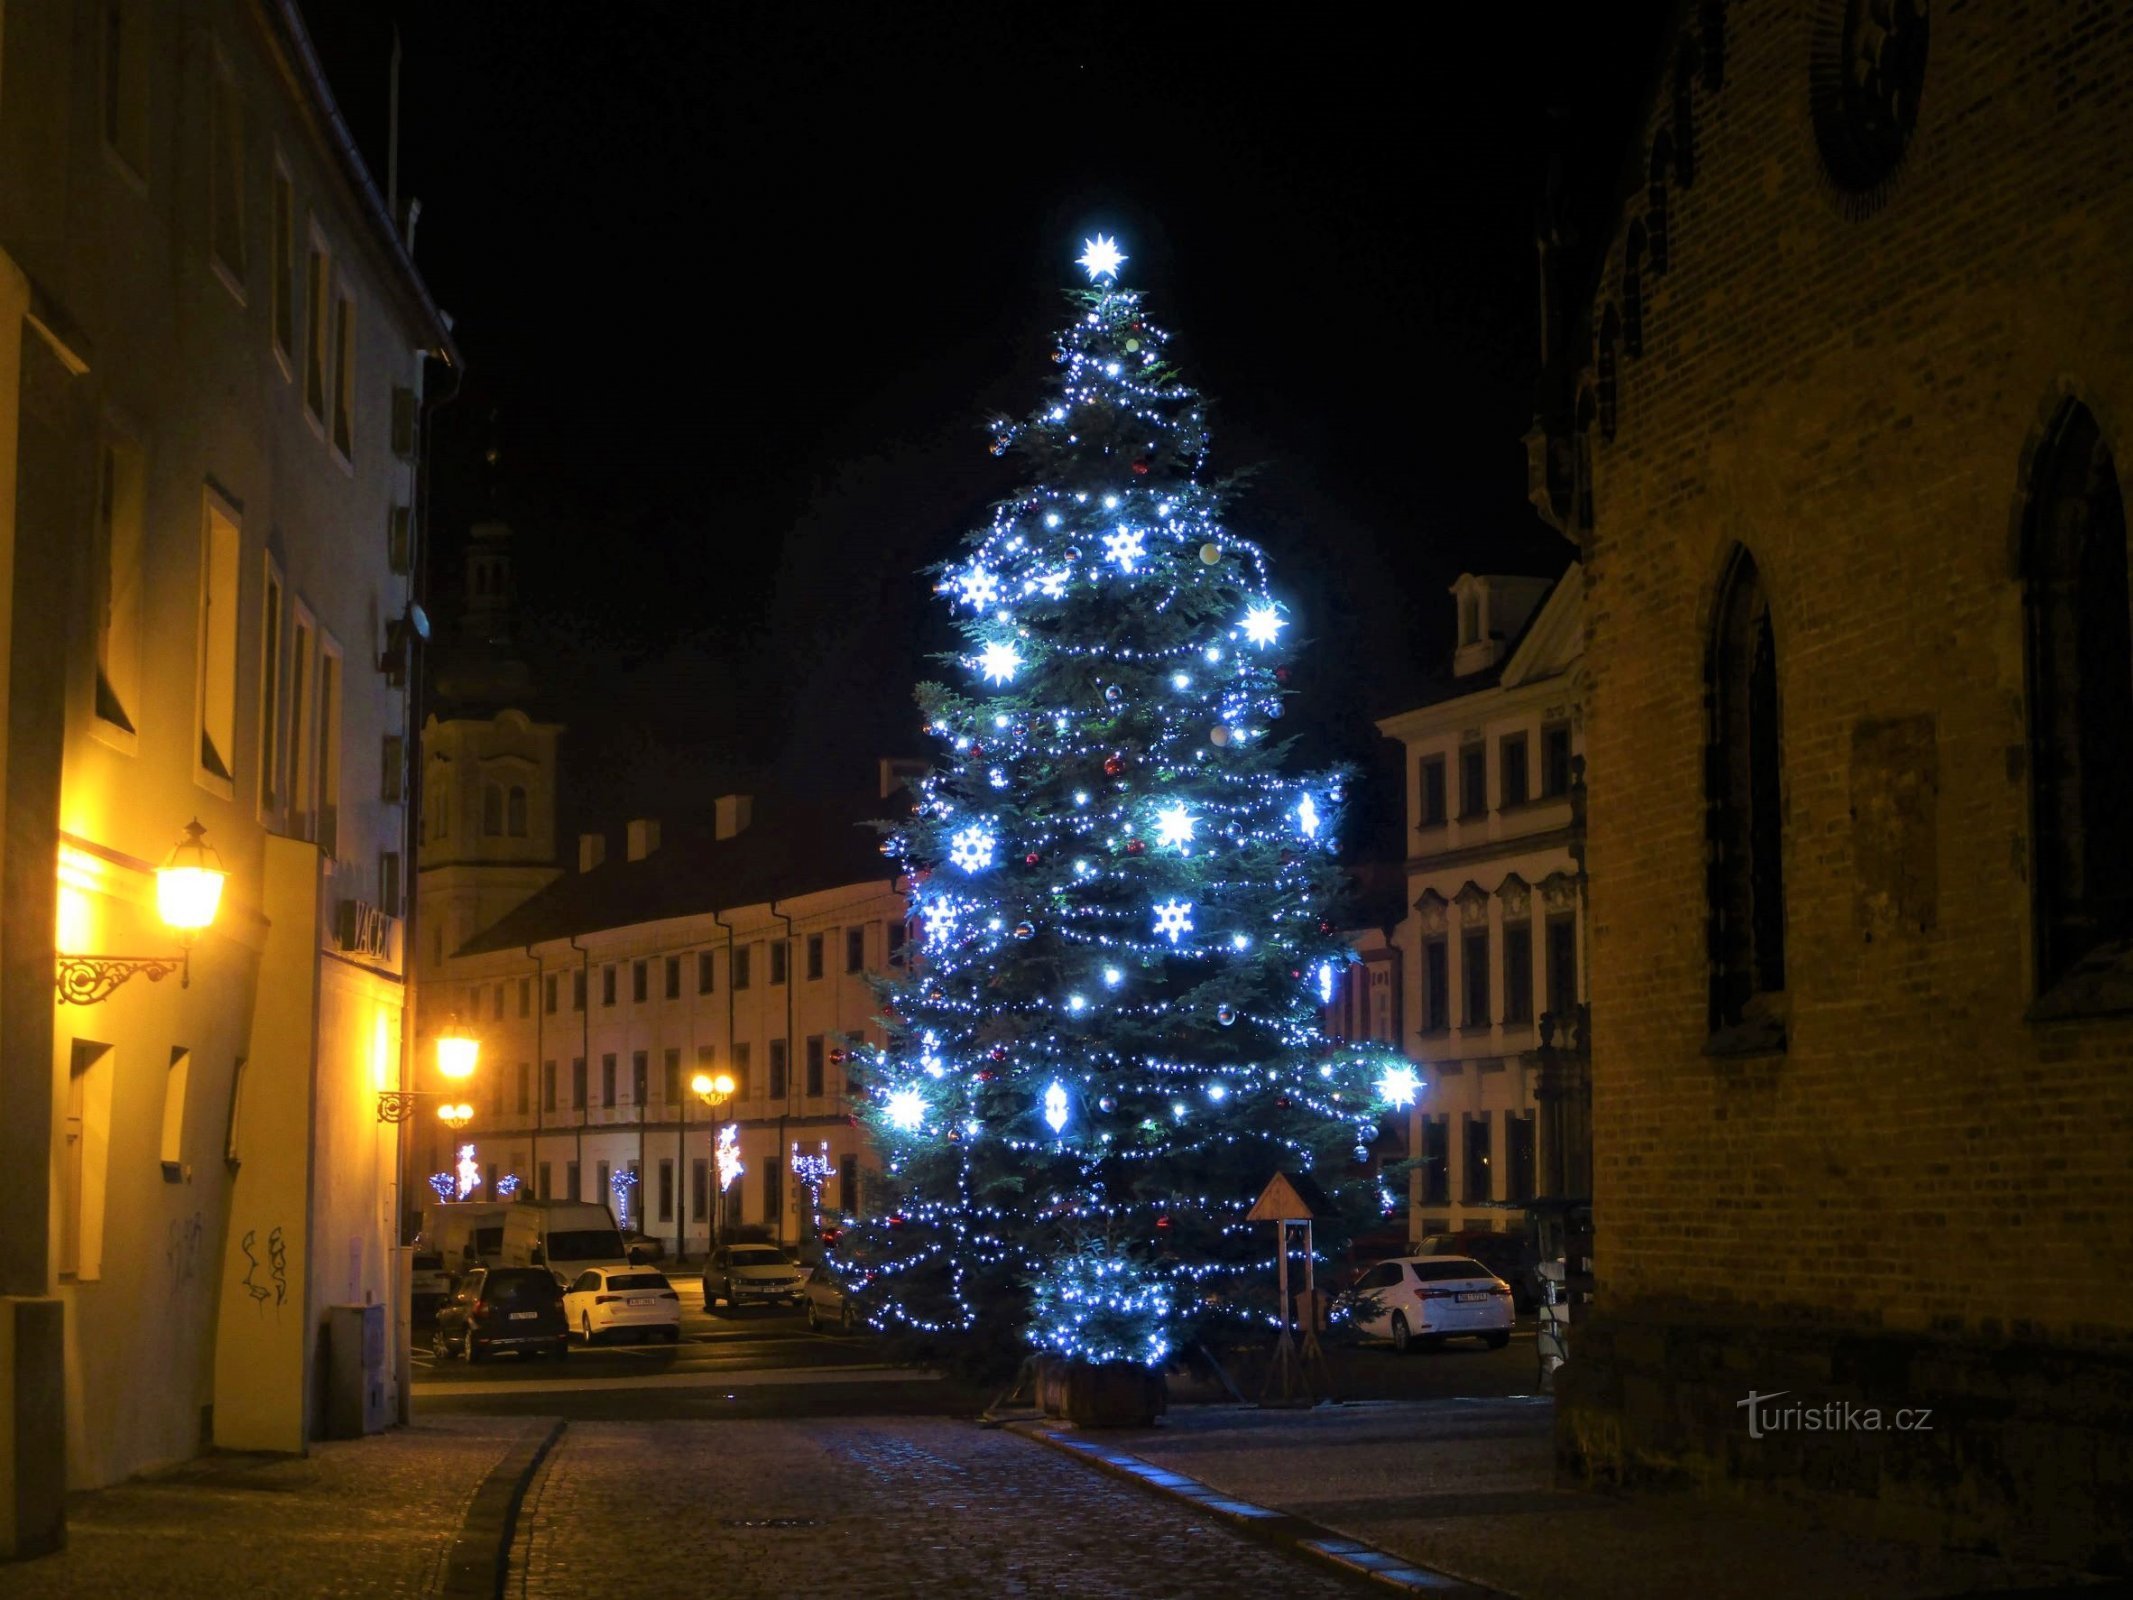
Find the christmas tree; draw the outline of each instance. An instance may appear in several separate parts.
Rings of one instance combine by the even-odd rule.
[[[1080,258],[1093,287],[1075,291],[1048,398],[1021,425],[997,424],[994,453],[1020,452],[1030,477],[936,574],[969,648],[950,658],[965,686],[921,685],[917,697],[944,755],[885,849],[903,860],[920,929],[904,976],[886,987],[891,1038],[873,1061],[866,1115],[885,1160],[883,1204],[839,1239],[873,1326],[1005,1358],[1033,1348],[1096,1362],[1164,1363],[1191,1342],[1266,1330],[1274,1314],[1272,1230],[1243,1216],[1276,1171],[1310,1175],[1341,1211],[1320,1245],[1393,1203],[1359,1167],[1387,1108],[1413,1102],[1417,1080],[1399,1056],[1326,1038],[1319,1016],[1350,953],[1336,931],[1341,774],[1289,775],[1275,730],[1285,705],[1291,627],[1259,549],[1224,526],[1225,487],[1208,480],[1204,403],[1165,359],[1169,337],[1115,279],[1124,257],[1102,236]]]

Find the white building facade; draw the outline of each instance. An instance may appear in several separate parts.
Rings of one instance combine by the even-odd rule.
[[[208,1446],[299,1452],[328,1425],[323,1355],[333,1305],[394,1313],[397,1131],[376,1119],[376,1092],[398,1080],[407,1009],[399,920],[407,845],[408,645],[424,371],[453,350],[393,218],[349,144],[293,6],[284,0],[57,1],[8,8],[0,58],[0,622],[5,626],[4,939],[0,939],[0,1414],[0,1551],[31,1555],[64,1535],[56,1496],[182,1459]],[[69,993],[70,958],[177,955],[179,940],[157,917],[154,870],[195,817],[229,874],[220,913],[178,977],[116,971]],[[367,1398],[371,1417],[395,1403],[389,1369]]]
[[[1410,1237],[1460,1230],[1497,1231],[1522,1225],[1517,1203],[1537,1197],[1550,1154],[1538,1099],[1545,1018],[1565,1045],[1585,994],[1583,904],[1577,792],[1582,780],[1582,573],[1575,566],[1559,581],[1464,574],[1453,587],[1460,628],[1452,675],[1427,703],[1377,723],[1405,749],[1408,911],[1397,940],[1404,954],[1403,1048],[1419,1062],[1426,1088],[1410,1119]]]

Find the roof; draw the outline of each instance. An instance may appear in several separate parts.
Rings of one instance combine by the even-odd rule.
[[[1580,570],[1575,561],[1571,560],[1528,614],[1515,635],[1505,641],[1504,648],[1489,667],[1457,677],[1441,669],[1426,678],[1421,689],[1403,709],[1416,709],[1445,702],[1497,686],[1565,580]]]
[[[899,874],[897,865],[880,854],[880,834],[869,821],[894,809],[890,799],[842,804],[790,803],[764,797],[750,826],[729,839],[716,839],[707,823],[675,832],[641,860],[611,859],[589,872],[566,873],[456,951],[459,955],[482,954],[675,918],[730,911],[851,884],[892,882]]]
[[[262,26],[281,58],[281,64],[301,109],[313,119],[313,131],[338,167],[369,230],[372,244],[384,254],[404,301],[433,338],[435,353],[455,369],[464,365],[446,318],[436,305],[415,266],[399,228],[359,152],[352,133],[328,85],[326,76],[294,0],[256,0]]]

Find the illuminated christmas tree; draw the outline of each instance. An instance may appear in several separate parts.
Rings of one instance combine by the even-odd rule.
[[[944,757],[921,787],[914,816],[884,847],[905,862],[920,930],[904,977],[890,987],[892,1039],[873,1061],[867,1115],[885,1159],[884,1205],[838,1241],[851,1267],[869,1277],[861,1303],[874,1326],[997,1357],[1036,1349],[1090,1361],[1161,1365],[1190,1342],[1265,1330],[1274,1313],[1271,1230],[1243,1216],[1274,1172],[1310,1174],[1353,1226],[1391,1204],[1359,1166],[1386,1110],[1412,1101],[1419,1084],[1397,1055],[1327,1039],[1319,1016],[1350,953],[1338,935],[1340,774],[1290,775],[1275,731],[1284,709],[1289,621],[1258,548],[1223,525],[1224,491],[1204,477],[1209,439],[1201,400],[1164,358],[1169,336],[1147,319],[1140,294],[1117,286],[1118,247],[1099,236],[1080,260],[1090,279],[1058,344],[1050,395],[1023,424],[999,423],[993,449],[1026,459],[1030,478],[936,573],[967,644],[960,687],[922,684],[918,698]]]

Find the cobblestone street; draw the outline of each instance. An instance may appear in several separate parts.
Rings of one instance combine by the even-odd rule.
[[[664,1596],[711,1594],[742,1600],[812,1591],[857,1598],[927,1595],[1111,1597],[1353,1596],[1360,1587],[1264,1548],[1205,1517],[1104,1477],[1020,1437],[945,1420],[574,1423],[532,1482],[522,1513],[506,1594],[552,1600],[615,1591]]]

